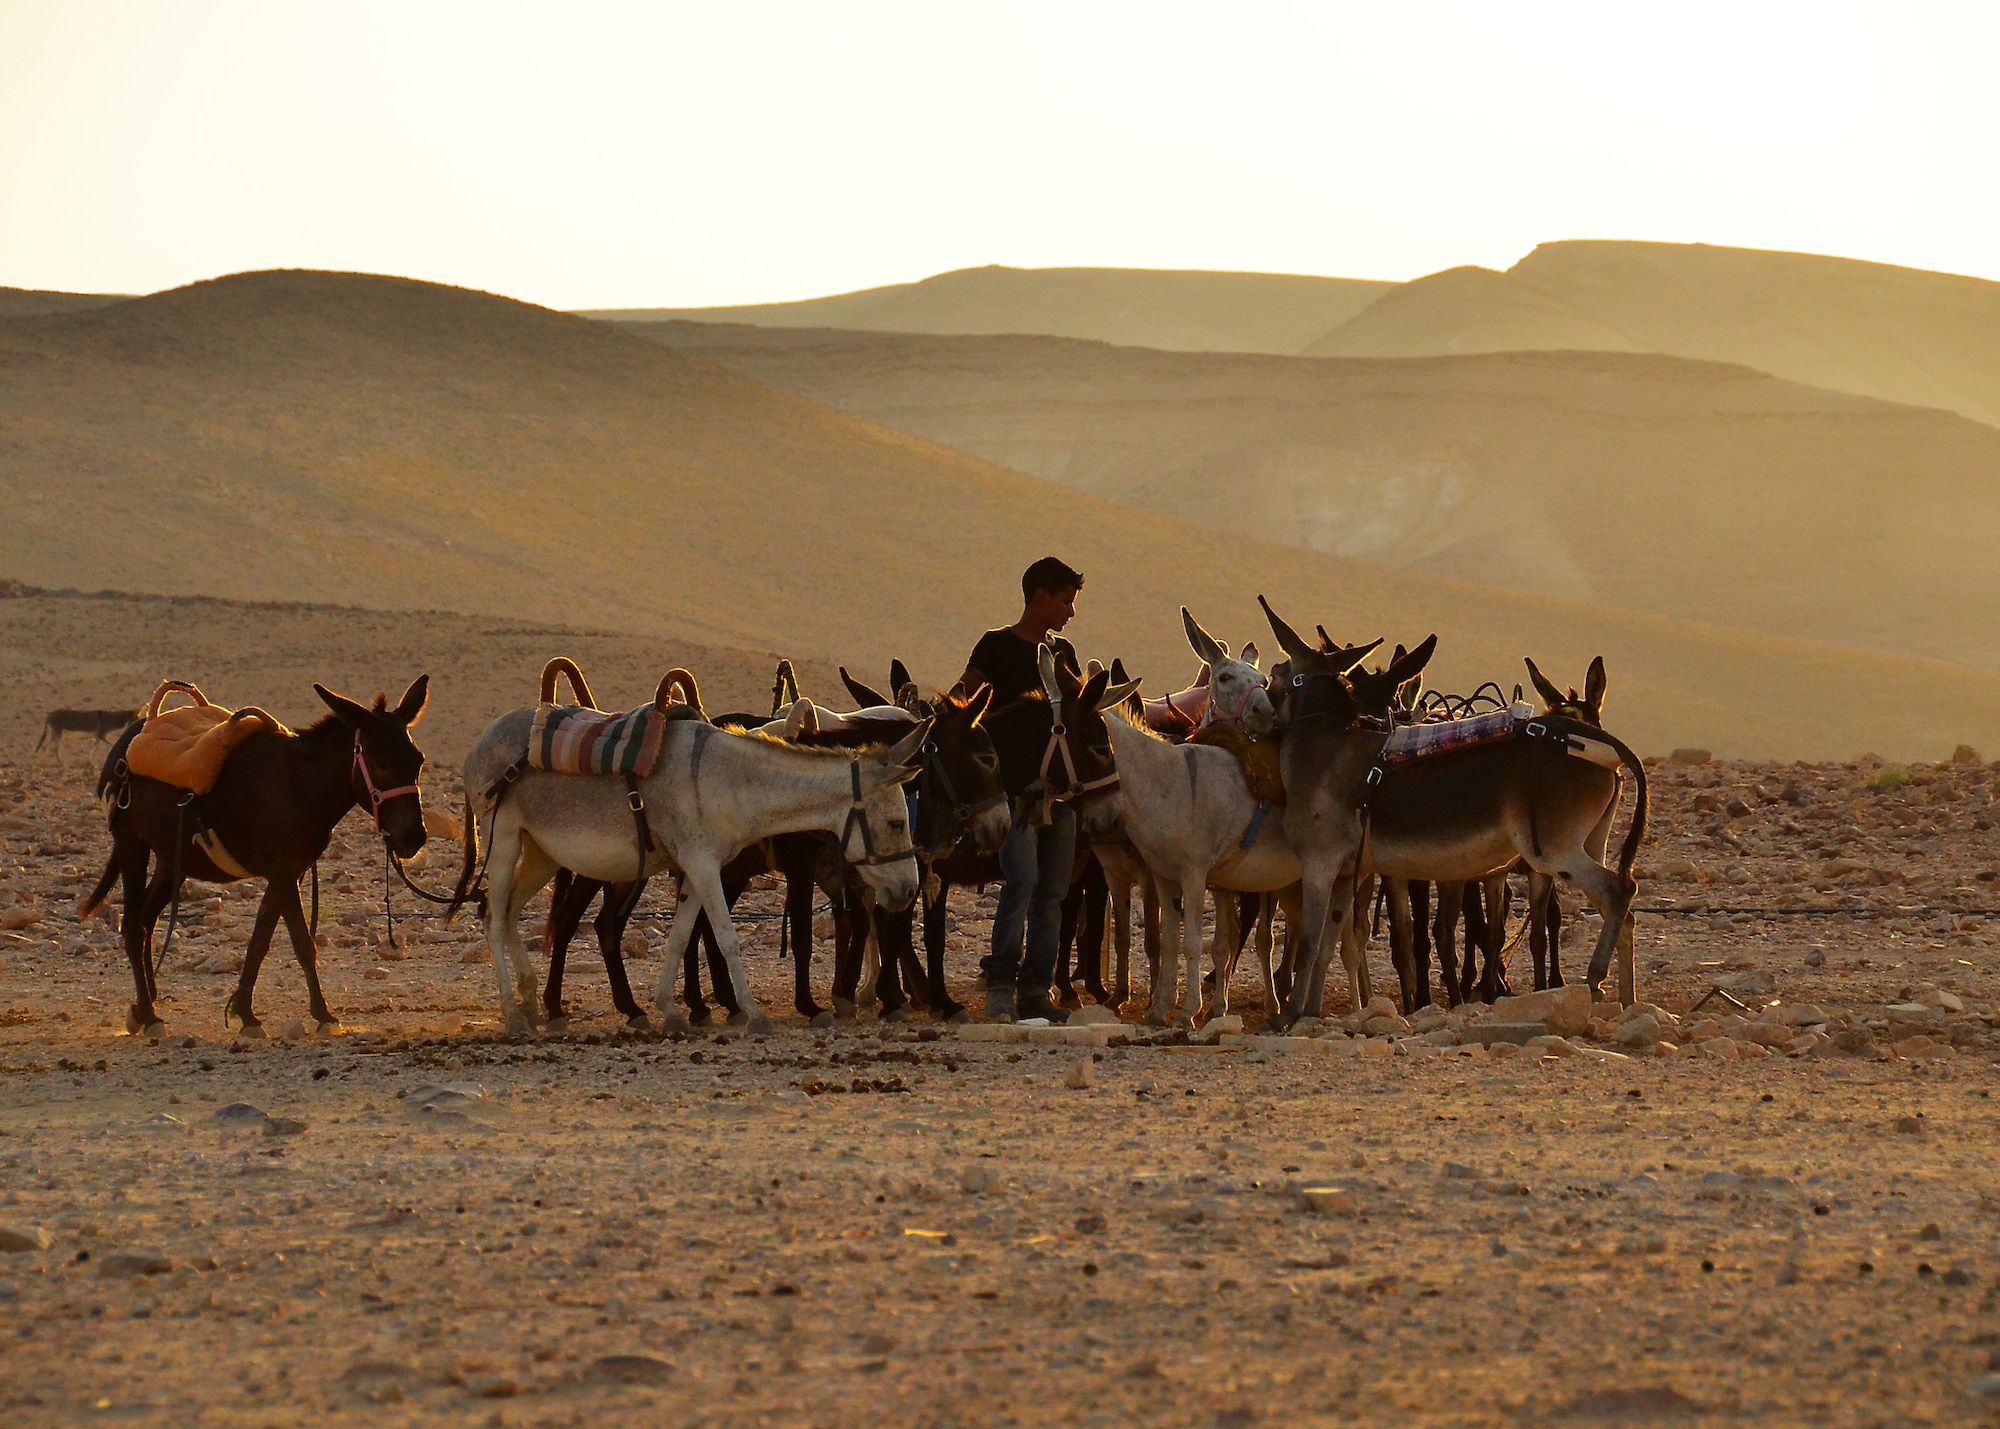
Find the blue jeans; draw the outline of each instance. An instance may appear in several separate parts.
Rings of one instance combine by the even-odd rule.
[[[1059,949],[1061,906],[1070,885],[1077,825],[1074,811],[1066,804],[1055,805],[1050,824],[1042,828],[1027,822],[1025,807],[1016,804],[1014,825],[997,858],[1004,880],[992,926],[992,953],[980,963],[990,986],[1015,985],[1025,991],[1047,993],[1053,981]]]

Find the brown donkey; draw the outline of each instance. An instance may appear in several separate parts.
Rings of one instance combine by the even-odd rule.
[[[1587,980],[1594,991],[1606,974],[1633,896],[1632,864],[1645,831],[1649,798],[1642,764],[1621,741],[1562,716],[1547,716],[1533,727],[1543,735],[1454,750],[1386,770],[1380,760],[1387,722],[1363,718],[1363,702],[1336,657],[1302,638],[1259,599],[1291,665],[1282,760],[1288,792],[1285,831],[1304,868],[1304,899],[1299,966],[1282,1024],[1306,1015],[1330,953],[1344,939],[1356,879],[1371,874],[1432,881],[1481,879],[1523,858],[1535,873],[1572,879],[1604,919]],[[1637,808],[1615,872],[1591,856],[1587,844],[1616,788],[1612,771],[1571,753],[1581,734],[1610,747],[1636,780]],[[1382,674],[1363,677],[1398,685],[1420,673],[1436,647],[1432,636]],[[1629,967],[1622,970],[1621,998],[1631,1000]]]
[[[397,857],[412,857],[427,841],[417,783],[425,757],[407,735],[427,702],[428,676],[419,676],[393,709],[379,694],[371,709],[315,684],[314,691],[333,713],[294,735],[267,730],[251,735],[231,753],[211,791],[198,798],[184,789],[125,771],[125,751],[136,728],[116,743],[100,774],[96,793],[109,804],[113,849],[103,876],[78,911],[86,919],[102,906],[116,881],[123,879],[123,939],[134,977],[136,999],[128,1013],[128,1029],[157,1037],[162,1031],[151,934],[186,877],[223,885],[245,876],[264,878],[267,887],[255,917],[238,986],[225,1007],[225,1020],[239,1018],[245,1035],[261,1035],[251,999],[259,971],[281,916],[307,983],[311,1013],[322,1028],[339,1025],[323,998],[317,970],[317,948],[300,900],[299,881],[323,854],[333,828],[356,804],[372,809],[378,832]],[[241,872],[220,868],[195,840],[211,833]]]

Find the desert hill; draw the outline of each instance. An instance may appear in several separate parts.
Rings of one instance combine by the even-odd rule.
[[[2000,432],[1960,417],[1800,386],[1742,368],[1648,354],[1553,352],[1394,360],[1319,360],[1224,354],[1176,354],[1039,338],[922,337],[681,325],[642,331],[769,381],[943,444],[1080,489],[1232,531],[1353,557],[1646,613],[2000,668],[2000,636],[1986,619],[2000,519]]]
[[[1442,271],[1392,288],[1358,314],[1305,348],[1302,355],[1332,357],[1411,357],[1528,350],[1643,350],[1640,344],[1506,274],[1472,265]]]
[[[796,302],[704,309],[605,310],[585,315],[624,321],[694,320],[774,327],[820,327],[920,333],[1035,333],[1184,351],[1293,352],[1359,311],[1394,285],[1364,280],[1277,274],[1113,269],[1020,269],[995,265],[940,274],[921,281]]]
[[[1747,365],[1804,383],[1949,410],[2000,426],[2000,282],[1833,257],[1699,245],[1583,241],[1542,244],[1508,274],[1639,344],[1661,352]]]
[[[1301,350],[1311,356],[1432,356],[1471,352],[1568,348],[1642,351],[1749,366],[1800,383],[1917,406],[1941,408],[2000,426],[2000,283],[1835,257],[1700,245],[1605,241],[1543,243],[1506,273],[1461,267],[1399,285]]]
[[[125,295],[86,294],[0,287],[0,319],[84,311],[126,301]]]
[[[489,644],[476,620],[615,632],[649,641],[661,668],[699,648],[775,652],[873,670],[900,653],[926,681],[949,682],[978,630],[1013,615],[1019,569],[1048,550],[1065,551],[1090,577],[1075,636],[1087,653],[1122,655],[1157,688],[1183,682],[1192,666],[1174,611],[1185,600],[1225,639],[1270,641],[1251,599],[1260,589],[1300,622],[1323,620],[1343,636],[1443,634],[1438,681],[1513,680],[1524,652],[1571,678],[1599,651],[1612,662],[1616,724],[1645,750],[1692,742],[1742,754],[1938,756],[1960,740],[2000,748],[2000,678],[1976,671],[1598,608],[1298,549],[1060,487],[873,424],[605,325],[466,290],[351,274],[282,272],[239,275],[81,314],[0,321],[0,491],[15,518],[0,536],[0,572],[31,584],[436,611],[429,638],[477,662]],[[173,620],[206,620],[200,607],[171,606]]]

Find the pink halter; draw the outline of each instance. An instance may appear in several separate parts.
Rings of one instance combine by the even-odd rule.
[[[364,757],[361,735],[356,733],[354,747],[354,769],[359,773],[371,803],[375,829],[379,835],[382,831],[380,813],[383,803],[398,797],[420,795],[419,785],[413,784],[380,791],[375,785]]]
[[[1212,686],[1200,723],[1204,725],[1215,724],[1226,724],[1240,726],[1249,703],[1262,687],[1251,683],[1233,712],[1222,711],[1220,700],[1215,697]]]

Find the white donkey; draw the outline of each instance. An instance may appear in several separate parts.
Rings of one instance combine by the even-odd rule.
[[[1234,892],[1284,892],[1299,883],[1300,865],[1283,836],[1282,814],[1254,797],[1237,756],[1227,749],[1196,743],[1174,745],[1154,734],[1130,705],[1106,712],[1119,771],[1124,833],[1153,875],[1162,911],[1161,960],[1154,978],[1148,1021],[1190,1023],[1227,1008],[1229,960],[1235,949],[1215,948],[1216,985],[1212,1007],[1204,1006],[1201,991],[1201,920],[1204,895],[1209,886]],[[1245,646],[1246,659],[1231,659],[1184,609],[1184,622],[1192,647],[1211,666],[1211,711],[1269,730],[1272,712],[1252,646]],[[1259,938],[1267,1008],[1279,1007],[1266,938]],[[1185,998],[1176,1000],[1185,966]],[[1288,907],[1288,925],[1296,927],[1293,907]]]
[[[707,910],[737,998],[753,1030],[768,1030],[770,1021],[750,991],[720,872],[725,863],[761,839],[792,832],[819,831],[834,835],[881,907],[900,911],[916,897],[921,877],[908,823],[908,806],[901,786],[919,775],[918,757],[931,725],[926,718],[892,747],[851,750],[793,746],[761,734],[739,735],[693,720],[669,723],[654,771],[636,787],[644,808],[635,810],[623,777],[524,770],[493,799],[488,792],[526,748],[532,708],[504,715],[482,733],[465,762],[468,868],[476,856],[478,815],[491,818],[486,924],[503,1016],[510,1029],[526,1026],[536,1012],[536,970],[518,929],[522,907],[562,866],[589,878],[621,883],[671,870],[681,876],[681,887],[656,994],[656,1016],[670,1029],[688,1027],[672,999],[698,910]],[[642,818],[652,847],[642,853],[637,821]]]

